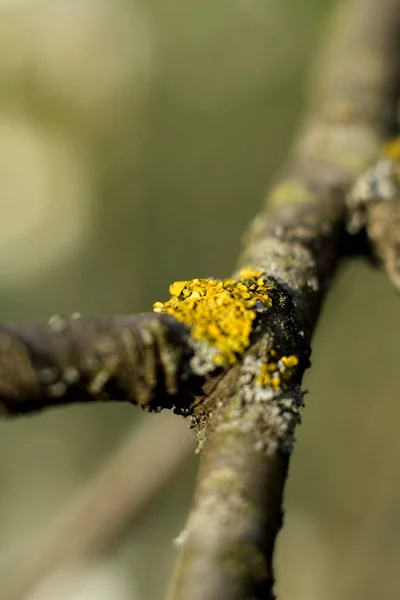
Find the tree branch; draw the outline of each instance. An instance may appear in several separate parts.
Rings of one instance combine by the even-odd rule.
[[[251,266],[267,273],[282,285],[293,304],[286,309],[304,325],[292,332],[292,347],[285,351],[299,356],[299,335],[303,332],[305,343],[309,341],[322,300],[339,257],[340,230],[343,226],[345,197],[354,181],[379,153],[388,118],[394,111],[395,92],[399,82],[398,52],[400,4],[397,0],[386,0],[378,4],[373,0],[353,0],[340,16],[333,32],[329,52],[321,62],[317,79],[317,91],[288,167],[268,196],[265,212],[255,220],[240,265]],[[264,409],[262,418],[257,409],[260,399],[256,394],[250,395],[250,401],[243,401],[242,386],[239,378],[238,387],[220,391],[219,398],[229,398],[209,416],[207,444],[204,449],[194,502],[188,521],[186,539],[168,598],[172,600],[242,600],[249,597],[273,598],[273,574],[272,557],[276,535],[282,523],[282,495],[289,459],[281,442],[275,450],[270,438],[287,441],[285,425],[296,419],[295,407],[299,404],[293,384],[287,395],[288,405],[276,397],[277,414]],[[270,349],[280,345],[280,335],[268,344]],[[281,426],[281,436],[273,434],[277,426]],[[264,331],[271,331],[267,323]]]
[[[53,316],[46,325],[4,325],[0,327],[0,407],[5,414],[17,414],[35,411],[48,407],[79,402],[125,401],[140,405],[147,410],[158,410],[164,407],[171,408],[183,390],[181,377],[185,370],[185,364],[193,353],[188,343],[189,328],[166,315],[153,314],[128,317],[83,318],[78,313],[69,317]]]
[[[55,319],[47,327],[4,327],[0,342],[0,400],[9,413],[24,412],[59,403],[114,399],[131,401],[153,411],[168,406],[187,416],[190,424],[198,427],[199,448],[204,447],[193,507],[189,517],[178,566],[168,600],[242,600],[246,598],[273,598],[273,553],[276,536],[282,524],[282,496],[295,429],[304,397],[300,387],[304,370],[309,364],[309,345],[321,304],[341,254],[340,241],[345,219],[345,198],[357,177],[377,158],[387,127],[394,123],[394,103],[399,81],[398,53],[400,0],[351,0],[336,24],[328,52],[322,58],[317,75],[316,92],[287,168],[268,196],[265,210],[253,223],[237,273],[231,281],[196,280],[172,284],[170,301],[155,304],[156,315],[122,319]]]

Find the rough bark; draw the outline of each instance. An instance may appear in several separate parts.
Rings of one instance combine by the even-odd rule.
[[[130,401],[152,410],[169,407],[187,416],[190,424],[197,426],[202,458],[192,510],[189,516],[178,565],[169,593],[168,600],[242,600],[250,598],[273,598],[273,553],[276,536],[282,524],[282,497],[295,430],[303,400],[300,381],[309,363],[309,345],[321,305],[342,252],[341,241],[346,219],[346,196],[354,182],[378,155],[388,128],[394,125],[394,104],[399,81],[398,44],[400,33],[400,0],[353,0],[345,5],[333,30],[328,51],[321,57],[308,113],[286,169],[268,195],[264,211],[254,220],[234,279],[223,282],[214,308],[232,296],[252,327],[247,344],[234,345],[242,333],[237,327],[224,354],[214,354],[207,339],[199,342],[200,330],[210,336],[209,324],[196,325],[191,311],[207,286],[216,288],[215,282],[195,281],[172,292],[174,303],[157,306],[161,314],[114,320],[56,319],[44,327],[3,327],[0,343],[0,400],[7,413],[20,413],[66,402],[116,399]],[[186,323],[194,325],[192,330],[163,313],[179,314]],[[217,334],[227,339],[217,311],[215,318]],[[188,297],[193,299],[187,314],[179,310]]]
[[[316,93],[310,103],[310,110],[288,166],[267,197],[265,210],[253,223],[239,265],[258,268],[277,279],[293,303],[288,309],[302,325],[293,332],[291,353],[299,354],[299,332],[304,332],[303,357],[312,333],[321,304],[340,256],[340,242],[345,210],[345,198],[357,178],[379,154],[384,135],[394,121],[394,103],[399,82],[398,44],[400,33],[400,2],[393,0],[378,3],[373,0],[353,0],[339,16],[333,30],[329,50],[320,62],[317,74]],[[193,506],[187,524],[186,538],[168,600],[243,600],[247,598],[273,598],[273,552],[276,535],[282,524],[282,494],[287,471],[289,455],[279,445],[276,452],[260,453],[260,419],[250,402],[237,418],[237,391],[231,383],[220,395],[226,401],[209,419],[209,436],[204,449]],[[264,443],[270,429],[261,436]]]
[[[165,407],[172,408],[173,399],[185,397],[181,378],[185,364],[193,353],[188,344],[189,328],[166,315],[142,315],[131,317],[84,318],[77,314],[69,316],[54,316],[45,325],[4,325],[0,327],[0,406],[4,414],[18,414],[36,411],[52,406],[81,402],[125,401],[142,406],[145,410],[152,411]]]

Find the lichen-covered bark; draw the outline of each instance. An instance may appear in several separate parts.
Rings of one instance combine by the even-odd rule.
[[[196,491],[184,538],[184,548],[168,598],[176,600],[208,600],[258,598],[270,598],[273,579],[271,570],[273,543],[282,521],[282,493],[288,465],[288,454],[278,452],[268,457],[257,448],[259,436],[252,419],[245,416],[242,421],[232,419],[230,415],[237,409],[237,397],[228,398],[221,411],[220,422],[214,430],[203,450]]]
[[[354,0],[339,17],[329,51],[321,62],[316,86],[317,92],[288,166],[267,197],[265,211],[254,220],[238,267],[259,269],[276,281],[287,304],[285,314],[291,314],[296,325],[288,324],[273,336],[272,346],[281,343],[286,330],[294,345],[285,351],[304,358],[321,304],[340,256],[340,238],[345,216],[345,198],[355,180],[379,153],[390,114],[394,120],[395,87],[399,82],[398,54],[400,3],[396,0]],[[178,567],[167,600],[236,600],[273,598],[273,548],[282,520],[282,497],[289,459],[287,440],[288,429],[281,425],[280,443],[274,445],[277,418],[281,422],[287,414],[281,396],[274,397],[273,409],[279,406],[282,410],[271,415],[271,404],[261,402],[255,393],[245,403],[240,395],[246,370],[246,357],[242,364],[231,370],[229,383],[213,393],[214,402],[207,400],[208,417],[201,420],[206,424],[206,442],[193,505],[189,517]],[[301,368],[285,394],[289,399],[289,423],[294,423],[302,397],[296,386],[303,373]],[[275,314],[265,325],[261,339],[271,348],[271,323],[281,322],[273,303],[270,314]],[[265,350],[256,345],[248,353],[257,360],[265,356]]]
[[[347,203],[349,216],[347,226],[348,231],[354,235],[364,229],[367,234],[371,247],[375,255],[381,262],[391,282],[400,290],[400,137],[398,136],[385,145],[376,163],[360,176],[348,196]]]
[[[282,496],[296,427],[304,400],[300,382],[309,362],[309,346],[318,313],[341,254],[340,240],[345,226],[346,196],[358,176],[378,156],[388,126],[394,123],[396,91],[399,81],[400,0],[351,0],[344,8],[333,32],[329,49],[321,58],[310,109],[286,168],[268,195],[264,211],[253,222],[236,272],[230,281],[196,280],[172,284],[170,301],[155,304],[156,314],[112,319],[53,318],[47,326],[4,326],[0,331],[0,403],[8,414],[22,413],[54,405],[78,401],[125,400],[151,410],[171,408],[187,417],[190,425],[197,427],[202,458],[194,501],[185,532],[179,563],[168,595],[169,600],[240,600],[273,598],[273,553],[276,536],[282,524]]]

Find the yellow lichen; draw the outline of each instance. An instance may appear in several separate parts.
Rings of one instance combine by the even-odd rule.
[[[390,159],[395,165],[395,173],[398,180],[400,180],[400,137],[392,139],[386,143],[383,149],[383,154],[384,158]]]
[[[240,281],[229,279],[219,281],[211,279],[195,279],[187,281],[174,282],[170,287],[171,298],[166,302],[156,302],[153,307],[154,312],[165,312],[188,325],[192,328],[191,332],[194,339],[207,342],[219,351],[212,357],[215,365],[226,366],[233,364],[237,359],[237,355],[241,354],[249,345],[254,320],[256,316],[256,305],[259,301],[264,307],[270,307],[272,302],[268,294],[269,286],[259,270],[249,269],[242,269],[240,273]]]
[[[383,153],[384,157],[389,158],[395,162],[399,162],[400,160],[400,138],[395,138],[393,139],[392,139],[386,143],[383,149]]]
[[[256,382],[260,387],[264,387],[271,386],[275,389],[279,388],[280,380],[279,373],[278,375],[279,381],[277,381],[277,377],[273,377],[277,370],[277,364],[273,362],[269,363],[263,363],[261,367],[260,372],[256,381]]]
[[[272,362],[263,363],[258,376],[256,382],[259,387],[265,387],[270,386],[275,390],[283,390],[287,389],[290,380],[299,361],[297,357],[293,355],[289,356],[283,356],[280,358],[278,363]],[[272,350],[270,354],[276,357],[276,351]]]
[[[292,369],[298,365],[298,358],[294,355],[290,355],[292,356],[282,356],[280,360],[287,369]]]
[[[242,280],[247,279],[254,278],[258,278],[262,275],[261,271],[249,268],[245,268],[240,270],[240,277]]]

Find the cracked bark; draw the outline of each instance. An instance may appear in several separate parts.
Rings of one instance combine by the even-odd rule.
[[[230,369],[216,369],[205,378],[195,374],[191,361],[195,352],[188,328],[163,314],[115,319],[56,319],[46,326],[4,326],[0,338],[0,402],[7,413],[22,413],[57,404],[78,401],[127,400],[151,410],[168,407],[188,416],[189,422],[198,426],[200,442],[204,445],[193,505],[189,517],[180,557],[168,596],[169,600],[242,600],[249,598],[273,598],[273,553],[276,536],[282,524],[282,498],[293,434],[302,400],[300,385],[304,370],[308,365],[309,345],[320,307],[342,252],[340,245],[345,216],[345,196],[357,178],[378,155],[386,133],[394,122],[394,105],[399,82],[398,45],[400,34],[400,0],[353,0],[342,7],[331,36],[329,48],[320,59],[310,108],[287,166],[268,195],[265,208],[252,225],[238,266],[261,270],[271,286],[273,302],[269,311],[258,314],[249,349]],[[300,363],[286,392],[264,404],[247,386],[253,375],[249,370],[273,353],[298,356]]]

